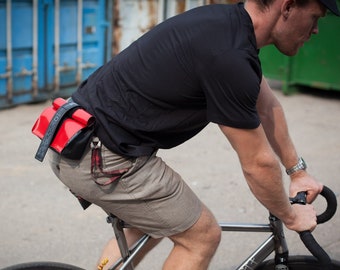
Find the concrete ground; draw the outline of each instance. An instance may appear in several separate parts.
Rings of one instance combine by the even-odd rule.
[[[76,265],[85,269],[94,269],[97,259],[105,242],[113,235],[111,227],[105,221],[106,216],[97,206],[92,206],[84,212],[71,194],[56,178],[49,169],[48,162],[40,163],[33,158],[40,140],[31,134],[31,128],[37,116],[49,102],[39,104],[19,106],[11,109],[0,111],[0,131],[1,135],[0,146],[1,157],[0,168],[0,268],[14,264],[32,261],[57,261]],[[230,146],[216,126],[210,125],[196,137],[175,149],[159,152],[160,156],[179,172],[200,197],[212,209],[219,221],[230,222],[267,223],[267,212],[251,195],[241,173],[237,158]],[[320,91],[309,91],[285,97],[279,90],[274,91],[285,108],[291,134],[299,153],[308,163],[310,172],[325,184],[332,188],[338,197],[340,192],[339,178],[340,170],[340,93]],[[238,233],[224,232],[222,242],[211,266],[211,270],[232,269],[244,260],[249,253],[268,236],[264,233]],[[340,216],[339,211],[331,221],[318,227],[314,233],[315,237],[333,259],[340,260]],[[165,239],[156,250],[152,251],[138,269],[160,269],[163,261],[172,245]],[[291,254],[309,254],[302,245],[296,233],[286,231]],[[322,200],[317,200],[316,206],[322,208]],[[287,185],[289,180],[285,177]]]

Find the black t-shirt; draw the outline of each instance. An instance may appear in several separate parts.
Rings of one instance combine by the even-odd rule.
[[[232,127],[249,129],[258,127],[260,122],[256,109],[256,104],[262,75],[252,22],[242,3],[235,5],[209,5],[196,8],[166,20],[148,32],[95,72],[85,81],[73,95],[73,99],[95,116],[97,120],[96,134],[108,148],[123,155],[130,156],[148,155],[158,148],[170,148],[178,145],[191,138],[204,128],[210,121]]]

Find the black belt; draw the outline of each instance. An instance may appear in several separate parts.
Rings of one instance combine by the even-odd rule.
[[[52,142],[59,125],[64,118],[67,113],[73,109],[81,107],[80,105],[74,102],[73,102],[71,98],[70,100],[59,108],[53,117],[53,118],[50,122],[44,137],[42,139],[35,156],[36,159],[42,162],[46,154],[49,147]]]

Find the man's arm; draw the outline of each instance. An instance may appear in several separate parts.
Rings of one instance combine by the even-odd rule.
[[[262,78],[261,89],[258,99],[257,108],[263,128],[272,148],[279,157],[283,166],[288,170],[298,163],[299,156],[289,135],[287,124],[282,106],[274,95],[265,78]],[[310,204],[322,190],[322,185],[318,182],[304,170],[297,171],[291,175],[290,196],[295,196],[298,191],[307,191],[307,200]]]
[[[273,214],[282,220],[289,229],[297,231],[313,230],[316,225],[316,213],[311,205],[301,206],[303,205],[290,205],[282,180],[280,165],[266,138],[263,128],[260,126],[256,129],[238,129],[220,125],[222,131],[228,139],[238,155],[244,175],[252,192],[259,201]]]
[[[316,225],[316,215],[312,206],[290,205],[283,183],[281,170],[277,155],[279,156],[283,163],[288,169],[297,163],[298,159],[294,146],[289,136],[286,121],[281,106],[270,90],[269,86],[263,82],[261,86],[261,91],[258,102],[258,107],[262,123],[257,129],[238,129],[220,125],[222,131],[228,139],[238,155],[244,175],[251,190],[257,199],[273,214],[282,220],[288,228],[296,231],[313,230]],[[292,175],[292,179],[302,179],[300,191],[305,190],[304,187],[309,185],[310,178],[305,171],[300,171]],[[315,181],[312,181],[319,191],[322,186]]]

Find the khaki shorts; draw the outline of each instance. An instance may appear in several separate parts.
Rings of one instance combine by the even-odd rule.
[[[91,158],[92,152],[90,149],[79,162],[62,158],[57,154],[50,150],[52,168],[59,179],[77,195],[99,206],[108,213],[112,213],[134,227],[156,238],[174,235],[182,232],[190,228],[199,219],[202,209],[202,204],[198,198],[182,179],[180,175],[167,166],[163,160],[155,155],[128,159],[114,153],[102,145],[101,149],[102,163],[102,170],[94,170],[91,174]],[[118,170],[128,170],[117,179],[109,184],[111,178],[110,173]]]

